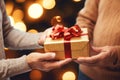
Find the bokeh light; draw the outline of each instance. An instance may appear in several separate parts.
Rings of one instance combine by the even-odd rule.
[[[5,47],[4,50],[8,50],[10,49]]]
[[[33,80],[41,80],[42,76],[42,73],[38,70],[32,70],[30,73],[30,79]]]
[[[35,3],[31,5],[30,6],[28,9],[28,15],[32,18],[36,19],[42,16],[43,12],[43,9],[41,5],[37,3]]]
[[[15,22],[22,21],[22,20],[24,17],[24,12],[22,11],[23,10],[18,9],[14,10],[14,11],[12,15],[13,17]]]
[[[13,17],[12,16],[8,16],[10,20],[11,25],[14,26],[15,23]]]
[[[14,7],[14,3],[10,1],[9,1],[7,2],[6,3],[6,10],[8,15],[11,15],[12,12]]]
[[[30,29],[29,31],[28,29],[28,32],[33,33],[38,33],[38,31],[34,29]]]
[[[82,0],[72,0],[75,2],[80,2]]]
[[[15,23],[14,28],[25,32],[27,31],[26,24],[25,26],[24,22],[20,21],[20,22]]]
[[[51,20],[51,25],[55,25],[60,23],[61,25],[62,21],[62,17],[60,16],[54,16]]]
[[[75,73],[70,71],[68,71],[64,73],[62,77],[62,80],[75,80],[76,78]]]
[[[45,9],[50,9],[54,8],[56,4],[55,0],[43,0],[43,4],[42,4]]]

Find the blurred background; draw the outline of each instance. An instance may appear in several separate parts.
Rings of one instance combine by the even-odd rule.
[[[41,32],[48,28],[52,26],[51,23],[51,19],[56,16],[61,16],[63,21],[62,21],[65,26],[69,27],[74,26],[78,11],[82,9],[84,5],[85,0],[4,0],[6,5],[6,10],[11,22],[11,25],[13,25],[13,27],[22,31],[33,33],[36,33]],[[59,69],[56,69],[49,72],[44,72],[36,70],[34,70],[30,72],[18,75],[11,78],[13,80],[77,80],[78,72],[78,64],[72,62],[64,66]],[[23,54],[27,54],[26,55],[33,51],[38,51],[42,52],[42,50],[20,50],[14,51],[16,50],[10,50],[6,48],[5,49],[7,58],[16,58],[22,56]]]

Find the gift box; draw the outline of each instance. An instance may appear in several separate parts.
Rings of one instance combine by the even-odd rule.
[[[60,60],[61,59],[70,58],[75,59],[79,57],[88,57],[89,55],[89,44],[88,33],[87,28],[81,28],[82,32],[80,36],[70,38],[69,40],[65,40],[65,38],[52,39],[51,37],[47,38],[46,39],[45,43],[44,44],[44,48],[45,52],[55,52],[56,54],[56,59]]]

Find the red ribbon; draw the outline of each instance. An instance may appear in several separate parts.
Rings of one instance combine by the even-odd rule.
[[[62,25],[55,25],[57,26],[53,26],[52,33],[50,35],[51,38],[54,39],[63,38],[63,36],[65,40],[69,40],[73,37],[77,37],[81,36],[82,31],[78,25],[75,25],[69,28],[67,28]]]
[[[78,25],[75,25],[69,28],[67,28],[62,25],[55,25],[57,26],[53,26],[52,33],[51,32],[50,36],[53,40],[56,39],[60,38],[64,38],[64,46],[65,54],[65,58],[71,58],[72,57],[71,54],[71,48],[70,39],[73,37],[77,37],[81,36],[82,31]]]

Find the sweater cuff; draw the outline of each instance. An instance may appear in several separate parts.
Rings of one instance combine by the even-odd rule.
[[[10,66],[12,67],[9,66],[10,71],[9,69],[10,72],[11,70],[13,71],[8,73],[10,73],[10,76],[18,75],[19,74],[25,73],[31,71],[31,69],[28,64],[26,59],[26,55],[25,55],[21,57],[16,59],[13,59],[14,63],[14,64]],[[13,75],[11,75],[11,74],[12,74]]]

